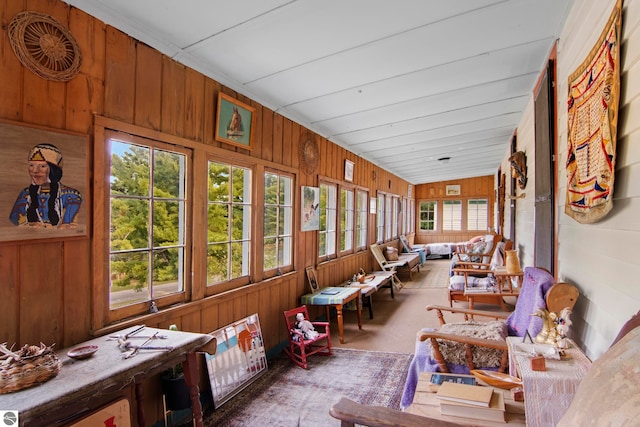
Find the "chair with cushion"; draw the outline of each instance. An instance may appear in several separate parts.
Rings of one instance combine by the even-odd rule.
[[[492,272],[496,267],[500,267],[504,265],[504,251],[510,249],[511,245],[511,241],[503,242],[501,235],[488,235],[484,240],[465,247],[467,252],[456,252],[452,258],[448,288],[449,290],[449,302],[451,307],[453,307],[453,301],[468,301],[464,290],[471,287],[482,287],[489,288],[495,284]],[[502,297],[492,296],[488,296],[476,300],[480,302],[499,304],[502,302]]]
[[[298,326],[297,314],[301,314],[305,320],[309,320],[308,311],[306,305],[301,306],[284,312],[285,321],[288,333],[288,345],[284,351],[295,364],[305,369],[308,369],[307,357],[316,354],[327,356],[333,355],[330,339],[330,333],[329,322],[310,322],[318,334],[310,339]]]
[[[525,267],[523,285],[513,313],[485,311],[453,308],[441,306],[427,306],[427,310],[435,310],[441,325],[440,330],[424,329],[418,333],[415,356],[411,363],[401,404],[404,408],[410,405],[413,399],[418,378],[421,372],[450,372],[460,374],[468,374],[471,369],[495,370],[505,372],[508,366],[507,336],[517,336],[524,337],[527,333],[532,337],[536,337],[543,327],[543,319],[530,315],[538,309],[545,308],[558,313],[565,307],[573,308],[579,292],[575,286],[564,283],[555,284],[555,278],[545,270],[533,267]],[[457,323],[445,323],[443,312],[464,314],[465,319],[478,317],[493,318],[493,321],[482,323],[475,320]],[[553,303],[550,307],[546,301]]]

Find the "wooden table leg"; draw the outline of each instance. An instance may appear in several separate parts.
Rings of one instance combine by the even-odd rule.
[[[362,328],[362,317],[361,313],[362,309],[362,305],[361,290],[359,290],[356,297],[357,313],[358,322],[358,326],[361,331]]]
[[[199,388],[198,383],[199,379],[198,374],[198,366],[196,353],[188,353],[183,364],[185,380],[190,393],[193,417],[196,427],[203,427],[203,417],[202,408],[199,395]]]
[[[340,343],[344,344],[343,323],[343,313],[342,315],[343,305],[341,304],[336,304],[335,306],[337,313],[337,319],[340,342]],[[358,316],[360,319],[360,312],[358,308]]]
[[[137,409],[137,420],[139,426],[145,426],[146,424],[144,406],[144,396],[142,382],[135,381],[135,393]]]

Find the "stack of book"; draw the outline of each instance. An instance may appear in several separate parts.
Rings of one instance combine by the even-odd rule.
[[[439,387],[436,396],[440,403],[441,414],[446,415],[492,421],[505,422],[505,405],[503,393],[494,391],[493,387],[488,387],[448,382],[443,382]]]

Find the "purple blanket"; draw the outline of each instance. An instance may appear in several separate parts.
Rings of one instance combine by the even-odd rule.
[[[531,315],[537,308],[546,308],[545,296],[549,288],[555,283],[553,276],[543,270],[532,267],[525,267],[522,288],[516,304],[516,308],[507,319],[508,332],[509,336],[525,336],[527,329],[533,339],[542,330],[542,319]],[[421,372],[439,372],[440,370],[436,361],[431,358],[431,349],[429,341],[416,341],[415,353],[410,365],[400,405],[403,410],[409,407],[413,400],[418,379]],[[467,365],[446,364],[451,373],[468,374],[469,370]],[[477,367],[477,369],[492,370],[497,370],[497,367]],[[423,329],[428,332],[435,329]]]

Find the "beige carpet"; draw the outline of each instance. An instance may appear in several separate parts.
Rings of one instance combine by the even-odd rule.
[[[436,259],[432,260],[428,260],[420,269],[420,273],[413,274],[412,280],[403,280],[405,283],[405,288],[413,289],[436,288],[444,288],[448,286],[448,281],[450,265],[451,261],[448,259]]]

